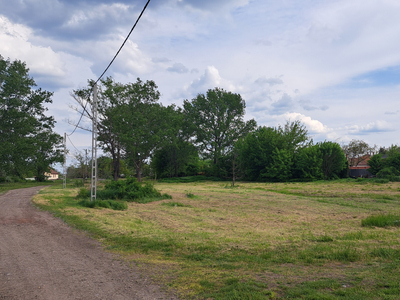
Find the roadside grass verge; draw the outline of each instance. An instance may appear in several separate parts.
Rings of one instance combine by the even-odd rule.
[[[75,199],[78,189],[60,189],[53,187],[44,190],[34,198],[35,204],[53,213],[75,227],[84,230],[101,241],[108,250],[118,253],[154,274],[154,280],[162,283],[174,290],[184,299],[400,299],[400,242],[399,227],[362,227],[362,221],[378,211],[383,214],[400,214],[400,206],[397,201],[377,202],[377,197],[397,197],[400,183],[374,184],[357,184],[353,182],[332,181],[328,182],[296,183],[285,184],[245,183],[234,189],[226,189],[224,183],[218,182],[170,183],[156,183],[155,188],[172,196],[173,200],[165,200],[143,204],[130,202],[126,211],[116,211],[104,208],[90,209],[78,205],[79,201]],[[367,196],[348,197],[348,194],[373,194],[375,198]],[[299,192],[296,194],[283,194],[275,191],[286,190]],[[194,194],[196,198],[187,197]],[[319,195],[313,196],[312,191]]]
[[[50,186],[63,184],[62,183],[61,181],[54,181],[56,182],[48,181],[44,182],[28,181],[24,181],[22,182],[4,183],[0,183],[0,195],[5,193],[10,190],[16,189],[33,187],[40,186],[45,186],[49,185]]]

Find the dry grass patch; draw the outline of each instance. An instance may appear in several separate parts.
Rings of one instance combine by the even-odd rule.
[[[176,290],[184,297],[189,298],[209,294],[215,299],[225,299],[211,292],[235,289],[235,285],[241,288],[232,294],[247,291],[254,296],[263,294],[266,300],[274,295],[266,291],[272,289],[276,295],[291,297],[298,293],[311,293],[315,299],[338,292],[362,298],[366,290],[379,298],[379,285],[386,281],[390,282],[390,293],[397,293],[396,280],[399,271],[393,271],[392,264],[400,259],[400,237],[398,228],[361,228],[361,219],[377,213],[400,213],[399,203],[396,199],[400,185],[396,183],[378,185],[349,182],[271,184],[257,183],[240,183],[234,189],[221,182],[198,182],[194,183],[157,183],[155,189],[173,196],[173,200],[165,200],[144,204],[128,203],[128,211],[114,211],[107,209],[89,209],[76,206],[73,197],[77,190],[48,190],[35,197],[35,202],[56,211],[65,218],[78,218],[84,225],[78,225],[99,237],[110,251],[115,251],[153,271],[155,276]]]

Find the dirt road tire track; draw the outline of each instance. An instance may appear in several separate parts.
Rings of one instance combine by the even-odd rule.
[[[72,229],[50,214],[36,209],[31,203],[32,196],[38,192],[40,187],[29,188],[10,191],[0,196],[0,299],[104,299],[178,299],[174,296],[167,296],[161,291],[159,286],[154,285],[147,278],[142,276],[136,267],[129,266],[112,254],[104,252],[100,244],[81,233]]]

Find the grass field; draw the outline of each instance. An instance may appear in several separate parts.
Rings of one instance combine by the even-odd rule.
[[[16,189],[33,187],[37,186],[56,185],[62,184],[61,181],[54,182],[50,181],[43,182],[29,181],[25,181],[27,182],[11,183],[0,183],[0,195],[5,193],[10,190]]]
[[[362,221],[371,216],[391,214],[392,224],[396,224],[400,211],[400,183],[388,183],[382,184],[370,181],[345,180],[308,183],[240,183],[234,189],[224,182],[173,183],[157,183],[156,188],[162,192],[172,195],[172,199],[143,204],[129,203],[127,211],[117,211],[101,208],[90,209],[79,206],[74,198],[79,189],[70,188],[63,190],[58,186],[46,188],[34,198],[34,202],[42,208],[51,211],[71,225],[86,231],[104,244],[106,249],[121,254],[126,260],[136,262],[143,270],[152,273],[155,281],[160,282],[184,299],[400,299],[400,228],[394,226],[382,227],[362,226]]]

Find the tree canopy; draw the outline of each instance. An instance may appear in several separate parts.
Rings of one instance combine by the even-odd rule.
[[[22,178],[30,174],[35,175],[37,180],[45,180],[44,173],[49,171],[49,167],[56,162],[62,162],[63,158],[61,149],[62,143],[62,137],[53,131],[55,124],[54,117],[45,115],[47,110],[46,105],[52,103],[51,98],[53,94],[36,87],[36,84],[33,78],[29,76],[29,70],[24,62],[17,60],[13,61],[7,60],[0,56],[0,172],[0,176],[5,175],[17,176]]]
[[[191,101],[185,100],[183,106],[183,112],[185,116],[188,129],[193,135],[194,144],[197,145],[204,158],[211,158],[214,164],[218,164],[218,158],[226,153],[235,143],[239,138],[243,137],[256,128],[256,123],[254,119],[248,121],[244,121],[245,109],[245,102],[239,94],[232,93],[219,88],[207,90],[206,95],[200,94]]]

